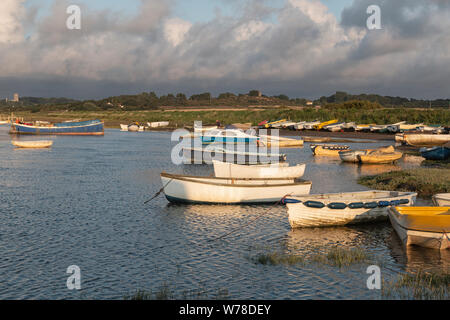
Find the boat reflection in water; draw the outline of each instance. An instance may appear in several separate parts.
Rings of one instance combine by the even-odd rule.
[[[386,241],[392,257],[396,262],[405,266],[405,271],[410,272],[416,272],[421,271],[441,273],[450,273],[450,250],[437,250],[414,246],[405,247],[393,229],[392,233],[387,237]]]

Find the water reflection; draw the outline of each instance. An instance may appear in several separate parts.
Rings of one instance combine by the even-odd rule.
[[[405,246],[393,230],[386,240],[391,255],[395,260],[396,262],[405,266],[405,271],[410,272],[416,272],[420,270],[424,271],[440,273],[450,273],[450,250],[437,250],[414,246]]]

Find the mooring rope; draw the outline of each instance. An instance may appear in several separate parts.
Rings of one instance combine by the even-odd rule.
[[[168,185],[169,183],[173,181],[173,178],[169,180],[166,184],[166,185],[163,186],[152,198],[144,202],[144,204],[146,204],[150,202],[161,194]]]

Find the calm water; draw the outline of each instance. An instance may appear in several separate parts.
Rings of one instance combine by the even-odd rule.
[[[341,299],[380,298],[380,293],[366,289],[366,264],[342,269],[319,265],[275,266],[255,264],[251,259],[260,252],[278,251],[293,252],[307,257],[336,244],[349,248],[364,248],[381,263],[383,276],[388,278],[400,272],[417,268],[449,270],[450,258],[436,251],[404,249],[388,223],[348,228],[335,228],[292,231],[288,223],[286,209],[282,206],[230,206],[170,205],[162,195],[146,205],[142,204],[161,188],[160,171],[208,175],[213,172],[210,166],[173,166],[170,160],[170,133],[124,133],[117,130],[107,130],[104,137],[49,137],[55,142],[50,150],[14,150],[6,127],[0,130],[0,210],[2,217],[0,228],[0,299],[120,299],[138,289],[157,290],[166,283],[179,297],[183,291],[206,290],[211,298],[221,289],[226,289],[231,299]],[[308,144],[302,149],[284,150],[291,164],[308,162],[305,178],[313,181],[313,192],[329,192],[366,190],[355,182],[358,176],[393,169],[397,166],[367,166],[345,165],[337,161],[313,158]],[[82,291],[69,291],[66,286],[66,270],[71,264],[81,267]],[[256,221],[222,240],[207,242],[259,217]],[[363,147],[355,143],[354,148]]]

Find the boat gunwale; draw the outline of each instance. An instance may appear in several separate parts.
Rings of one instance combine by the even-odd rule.
[[[289,178],[223,178],[211,177],[195,176],[183,175],[171,174],[163,172],[159,176],[173,180],[185,181],[195,183],[205,184],[210,185],[230,187],[243,187],[247,188],[250,187],[254,188],[263,187],[280,187],[285,186],[308,185],[312,185],[312,181],[299,179],[293,183],[279,184],[262,184],[258,185],[244,184],[233,184],[219,183],[204,181],[194,180],[197,179],[210,179],[220,181],[230,180],[237,181],[271,181],[282,180],[291,181],[297,179]]]

